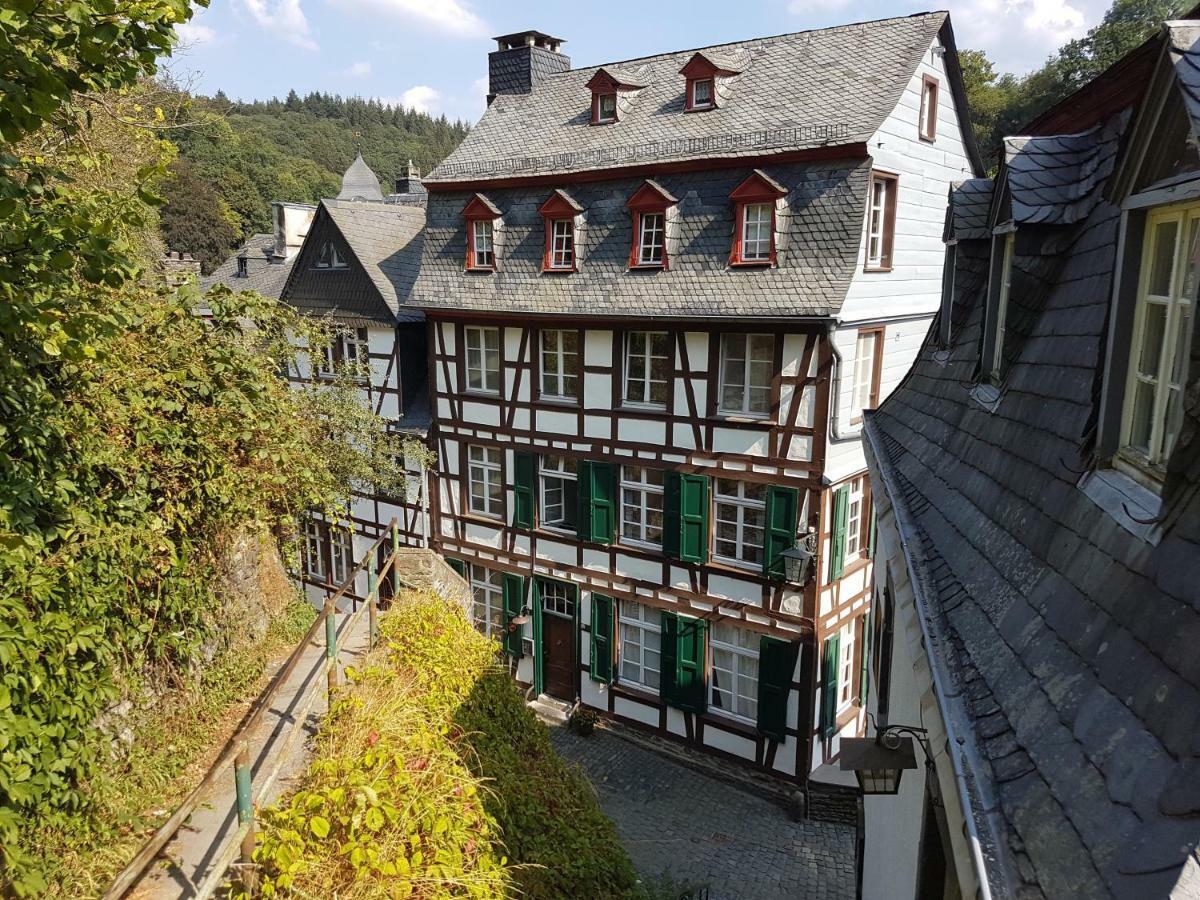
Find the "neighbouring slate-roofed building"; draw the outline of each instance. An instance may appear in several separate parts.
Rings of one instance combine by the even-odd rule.
[[[208,276],[200,278],[200,287],[205,291],[217,284],[223,284],[235,291],[249,290],[278,299],[315,214],[316,208],[309,205],[277,201],[272,203],[272,232],[255,234],[229,258]]]
[[[877,502],[874,647],[870,706],[880,727],[924,726],[934,759],[933,779],[920,767],[902,778],[899,795],[865,798],[864,897],[1127,898],[1200,898],[1200,348],[1200,331],[1194,327],[1200,256],[1200,21],[1167,22],[1159,35],[1005,143],[996,179],[966,181],[952,190],[945,232],[948,261],[944,304],[907,379],[866,421],[868,458]]]
[[[427,316],[434,447],[440,466],[431,506],[433,542],[472,582],[479,627],[502,638],[519,680],[560,701],[580,701],[624,721],[804,784],[813,771],[833,780],[840,739],[862,730],[864,618],[870,600],[871,492],[859,439],[862,416],[906,371],[940,299],[943,251],[940,236],[949,184],[979,174],[948,15],[933,13],[752,40],[573,70],[558,38],[534,31],[502,36],[489,58],[490,107],[458,148],[425,179],[428,207],[421,268],[408,302]],[[789,580],[784,554],[809,551],[808,573]]]

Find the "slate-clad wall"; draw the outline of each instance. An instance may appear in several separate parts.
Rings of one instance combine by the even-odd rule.
[[[285,301],[303,311],[338,314],[377,320],[382,323],[394,323],[395,317],[379,297],[379,292],[364,269],[355,263],[355,256],[346,241],[332,222],[326,209],[322,207],[318,212],[309,234],[295,261],[292,274],[286,287]],[[314,266],[322,247],[328,241],[332,241],[340,256],[349,264],[341,269],[318,269]]]
[[[730,194],[752,171],[750,167],[660,176],[654,180],[679,200],[675,239],[669,243],[669,271],[628,271],[633,225],[626,203],[644,183],[642,178],[560,185],[585,209],[579,271],[570,275],[541,273],[545,229],[537,208],[550,196],[552,187],[506,188],[481,192],[503,212],[497,273],[465,272],[466,225],[461,213],[473,194],[466,192],[431,192],[422,269],[414,294],[418,305],[434,306],[449,296],[456,308],[535,313],[555,312],[632,315],[776,316],[823,315],[836,310],[849,282],[861,228],[869,162],[852,160],[838,163],[770,165],[763,170],[790,190],[779,216],[778,268],[729,268],[734,221]]]

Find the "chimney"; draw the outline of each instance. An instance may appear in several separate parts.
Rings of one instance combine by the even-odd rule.
[[[564,41],[537,31],[526,31],[507,35],[496,37],[498,49],[489,54],[489,90],[487,101],[489,105],[498,94],[530,94],[536,84],[546,76],[568,71],[570,67],[570,59],[559,51]]]
[[[413,165],[410,158],[403,174],[395,179],[395,194],[424,194],[426,191],[421,180],[421,173],[419,168]]]
[[[314,206],[272,200],[273,214],[274,258],[280,261],[290,258],[300,249],[316,211]]]

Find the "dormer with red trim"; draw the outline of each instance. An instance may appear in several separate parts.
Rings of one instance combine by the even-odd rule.
[[[788,193],[786,188],[759,169],[755,169],[730,195],[734,210],[734,235],[730,258],[730,266],[770,266],[776,264],[777,240],[777,215],[779,204]]]
[[[545,238],[542,271],[552,273],[570,273],[578,270],[578,236],[583,207],[561,189],[556,189],[538,210],[543,219]]]
[[[668,241],[674,212],[678,201],[660,185],[648,179],[628,201],[627,206],[631,213],[633,236],[629,264],[630,269],[669,269],[669,258]]]
[[[685,111],[696,112],[717,108],[719,102],[725,98],[728,80],[741,73],[743,66],[732,59],[727,59],[714,53],[696,52],[680,71],[685,77]]]
[[[613,124],[619,120],[621,112],[627,109],[634,96],[645,86],[644,79],[634,74],[613,67],[599,68],[586,84],[592,95],[590,124],[595,125]]]
[[[467,247],[465,267],[468,271],[487,272],[496,271],[498,252],[497,241],[501,216],[500,210],[482,194],[476,193],[463,210],[462,214],[467,226]]]

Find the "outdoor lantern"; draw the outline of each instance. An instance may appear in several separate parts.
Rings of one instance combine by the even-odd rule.
[[[531,621],[530,610],[528,606],[524,606],[519,614],[511,619],[508,626],[509,633],[515,632],[516,629],[527,624]]]
[[[913,738],[902,736],[885,727],[875,738],[845,738],[840,741],[840,767],[842,771],[854,771],[863,795],[897,794],[903,770],[917,768]]]
[[[803,547],[793,547],[781,552],[780,556],[783,560],[785,580],[792,583],[803,584],[807,582],[809,575],[809,571],[814,554],[809,550]]]

